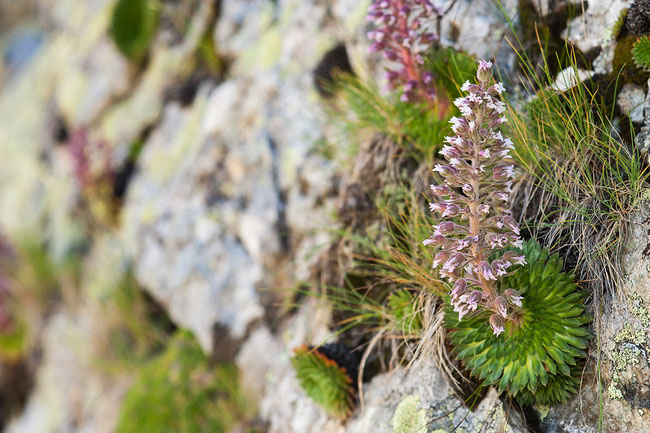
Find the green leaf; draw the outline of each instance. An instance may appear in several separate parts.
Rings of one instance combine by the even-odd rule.
[[[110,34],[114,42],[118,48],[124,55],[132,60],[137,61],[141,60],[148,51],[150,43],[154,36],[158,26],[160,6],[158,0],[118,0],[114,8],[111,20],[110,30]]]

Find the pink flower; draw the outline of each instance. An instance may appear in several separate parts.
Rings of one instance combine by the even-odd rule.
[[[451,273],[453,273],[456,268],[461,265],[464,260],[464,255],[460,253],[456,253],[451,256],[445,263],[442,268],[444,272]]]
[[[467,280],[461,278],[456,281],[451,292],[451,296],[454,297],[458,297],[465,293],[465,292],[467,285]]]
[[[522,303],[523,297],[516,290],[510,289],[505,289],[503,293],[504,295],[507,299],[509,301],[513,304],[519,307],[522,307]]]
[[[504,322],[502,317],[496,314],[494,314],[490,316],[489,321],[490,325],[493,330],[493,333],[498,337],[503,331],[504,333],[505,322]]]
[[[505,318],[506,316],[507,318],[507,308],[508,308],[506,299],[502,296],[498,296],[494,301],[494,306],[498,313]]]
[[[497,279],[495,275],[493,273],[490,265],[485,261],[482,261],[478,263],[477,268],[479,273],[487,280],[495,280]]]

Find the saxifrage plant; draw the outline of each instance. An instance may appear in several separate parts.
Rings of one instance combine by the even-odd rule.
[[[445,319],[457,357],[472,374],[486,385],[492,385],[525,403],[555,403],[563,401],[578,388],[575,367],[586,354],[590,333],[583,326],[591,320],[584,312],[584,295],[579,291],[571,276],[563,272],[559,255],[552,256],[535,241],[523,243],[519,235],[519,228],[508,207],[514,169],[509,154],[514,145],[496,129],[507,120],[503,116],[505,105],[496,98],[504,89],[500,83],[492,84],[491,64],[481,60],[477,74],[478,84],[465,83],[463,88],[469,95],[454,101],[464,115],[462,119],[451,119],[456,136],[447,138],[448,145],[440,152],[450,163],[437,165],[434,170],[444,177],[444,185],[432,185],[433,194],[446,199],[431,204],[431,210],[440,213],[442,221],[436,225],[434,234],[423,242],[438,248],[433,265],[441,268],[440,275],[454,284],[448,299],[450,305]],[[515,264],[524,266],[510,270]]]

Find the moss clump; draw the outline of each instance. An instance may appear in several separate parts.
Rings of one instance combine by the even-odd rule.
[[[236,366],[229,364],[210,366],[200,347],[188,332],[183,331],[176,334],[164,353],[150,361],[137,375],[136,381],[125,397],[118,422],[117,433],[199,433],[204,432],[225,433],[230,431],[238,422],[251,416],[251,407],[247,402],[238,384],[238,375]]]
[[[114,8],[110,27],[110,34],[118,49],[126,56],[132,60],[137,61],[141,60],[147,52],[152,39],[158,26],[160,6],[157,0],[119,0]]]
[[[28,347],[28,326],[24,321],[14,316],[9,324],[2,329],[0,329],[0,361],[5,360],[15,360],[21,358],[25,353]]]
[[[391,422],[393,429],[393,433],[420,433],[427,432],[427,420],[426,411],[420,408],[420,399],[415,395],[411,395],[401,401],[395,411]]]
[[[503,290],[513,287],[523,295],[522,315],[518,319],[519,325],[510,320],[506,323],[505,332],[498,337],[494,335],[488,321],[488,312],[458,320],[458,316],[449,307],[445,318],[446,326],[451,328],[450,337],[458,358],[472,374],[486,385],[494,385],[525,403],[552,404],[564,402],[570,394],[576,391],[578,383],[576,366],[587,354],[583,351],[588,345],[591,333],[583,326],[592,320],[584,313],[584,293],[578,291],[571,275],[562,272],[562,263],[558,255],[551,255],[535,241],[528,241],[522,248],[528,263],[500,281]]]
[[[295,349],[295,356],[290,360],[301,386],[307,395],[326,410],[331,415],[342,418],[349,416],[352,407],[354,394],[353,381],[345,369],[316,349],[310,349],[305,345]]]
[[[639,70],[636,65],[633,53],[633,49],[637,41],[637,37],[632,35],[626,35],[619,38],[616,45],[612,62],[613,69],[612,73],[614,79],[619,76],[623,83],[631,83],[644,85],[650,77],[650,72]]]
[[[621,11],[617,20],[614,24],[611,30],[611,35],[612,39],[616,40],[622,32],[625,22],[627,15],[628,11],[627,7]]]

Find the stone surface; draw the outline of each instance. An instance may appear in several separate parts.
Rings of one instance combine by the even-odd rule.
[[[563,34],[563,37],[576,44],[577,47],[585,53],[602,45],[607,45],[611,38],[611,30],[618,18],[622,10],[628,7],[633,2],[630,0],[601,0],[594,2],[590,2],[582,15],[575,18],[569,25]]]
[[[119,413],[121,400],[129,385],[128,376],[113,376],[97,368],[97,358],[92,349],[96,348],[97,318],[89,309],[80,309],[78,313],[67,311],[59,311],[50,318],[43,339],[43,359],[36,378],[36,385],[22,414],[10,422],[4,431],[8,433],[65,433],[69,432],[100,433],[109,433],[114,431]]]
[[[646,98],[646,92],[644,92],[642,87],[631,83],[625,83],[617,95],[617,103],[622,112],[628,115],[631,121],[635,123],[642,123],[644,120],[644,114],[648,101]]]
[[[626,240],[622,262],[625,275],[625,283],[608,304],[600,319],[601,365],[602,389],[599,390],[595,371],[597,354],[593,352],[588,365],[580,393],[567,404],[552,408],[543,421],[544,431],[562,433],[590,433],[598,431],[599,420],[602,416],[602,431],[623,431],[631,433],[646,432],[650,421],[650,309],[650,195],[646,193],[646,199],[641,202],[639,210],[630,218],[631,224]]]
[[[579,82],[581,82],[587,79],[593,75],[593,72],[580,69],[576,71],[573,67],[569,67],[559,72],[554,82],[550,87],[559,91],[563,91],[570,88],[574,86]]]
[[[453,3],[452,7],[442,21],[441,27],[443,42],[465,51],[478,58],[491,59],[496,58],[500,60],[501,66],[509,68],[514,60],[514,54],[503,37],[510,33],[508,18],[516,20],[517,15],[517,1],[511,0],[500,2],[474,2],[470,0],[460,0]],[[453,37],[454,33],[458,33],[458,38]]]
[[[127,156],[132,142],[139,138],[144,131],[155,123],[163,111],[165,92],[175,83],[185,78],[189,71],[188,65],[194,60],[195,53],[203,35],[206,31],[214,13],[214,4],[210,2],[202,2],[189,22],[184,39],[176,45],[168,45],[159,40],[153,45],[151,62],[139,79],[136,87],[130,91],[127,97],[108,107],[99,122],[96,133],[98,139],[104,140],[112,146],[114,165],[119,166]]]
[[[251,201],[264,199],[254,208],[264,216],[265,209],[273,209],[274,194],[261,190],[259,195],[252,197],[251,193],[267,184],[269,172],[262,169],[269,156],[268,146],[257,147],[257,152],[243,152],[236,144],[209,138],[202,125],[208,104],[207,88],[198,93],[192,108],[184,109],[174,104],[167,107],[160,125],[152,134],[141,157],[140,174],[134,179],[125,204],[123,234],[130,247],[129,251],[135,262],[136,277],[168,310],[173,320],[193,331],[206,351],[212,351],[212,328],[217,322],[226,325],[237,339],[244,336],[251,321],[261,317],[262,312],[255,289],[262,276],[262,269],[245,249],[242,238],[237,238],[238,228],[253,224],[239,213]],[[217,98],[225,95],[223,86],[212,95]],[[222,104],[235,104],[239,99],[222,100]],[[265,222],[272,226],[273,220]],[[252,165],[258,168],[251,172]]]
[[[638,133],[636,137],[636,143],[637,147],[642,154],[646,157],[646,161],[650,162],[650,107],[647,102],[650,101],[650,90],[649,93],[645,95],[644,101],[642,105],[643,109],[643,118],[642,120],[643,124]]]

